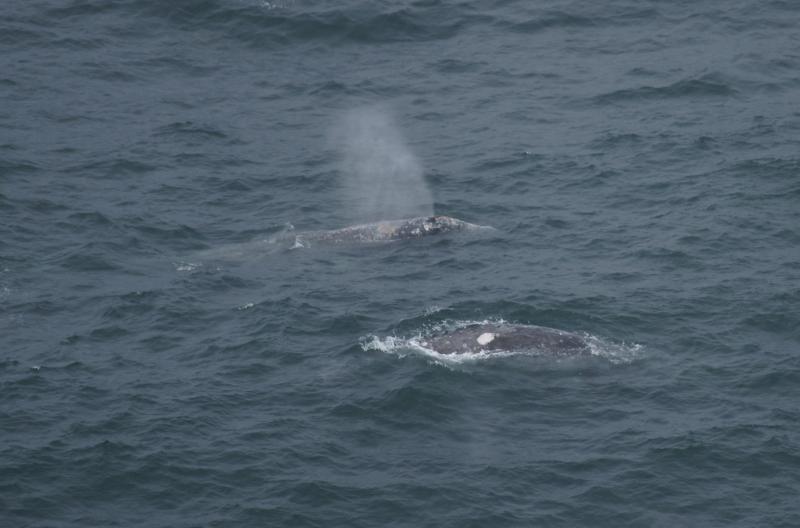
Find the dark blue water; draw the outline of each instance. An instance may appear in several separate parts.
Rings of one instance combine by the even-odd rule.
[[[792,1],[404,2],[48,0],[7,3],[0,18],[0,525],[10,527],[189,526],[800,526],[800,4]],[[498,229],[482,236],[449,235],[382,244],[289,249],[263,244],[293,224],[297,230],[333,229],[356,221],[340,146],[350,133],[341,118],[356,107],[391,116],[399,138],[417,158],[434,211]],[[475,321],[535,324],[583,334],[600,344],[588,359],[526,354],[439,358],[410,346],[419,335]]]

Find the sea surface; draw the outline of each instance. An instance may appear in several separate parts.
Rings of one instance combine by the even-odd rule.
[[[793,527],[800,526],[800,3],[792,0],[588,1],[35,0],[4,3],[0,18],[0,527]],[[588,358],[526,351],[447,356],[413,346],[420,339],[475,322],[541,325],[583,335],[597,344]],[[295,232],[334,229],[402,213],[445,214],[497,230],[372,244],[285,245]]]

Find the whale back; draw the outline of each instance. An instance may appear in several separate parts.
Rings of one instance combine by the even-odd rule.
[[[472,229],[479,229],[483,227],[472,224],[451,217],[439,215],[441,216],[418,217],[407,219],[386,221],[350,226],[333,230],[304,232],[297,235],[298,244],[303,246],[310,242],[333,243],[353,243],[376,242],[413,239],[442,233]]]
[[[527,350],[555,354],[582,354],[590,351],[587,342],[579,335],[555,329],[531,325],[475,324],[423,340],[422,345],[444,354],[473,353],[484,350],[493,351],[508,351]]]

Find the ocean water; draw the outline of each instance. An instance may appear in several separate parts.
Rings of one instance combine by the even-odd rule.
[[[789,1],[464,1],[36,0],[7,3],[0,18],[0,527],[467,526],[800,526],[800,3]],[[591,357],[573,358],[541,353],[435,355],[413,346],[420,336],[479,321],[535,324],[583,334],[595,344]],[[497,231],[384,243],[294,248],[276,242],[296,231],[330,229],[404,212],[447,214]]]

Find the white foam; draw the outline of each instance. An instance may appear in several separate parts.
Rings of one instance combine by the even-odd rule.
[[[198,263],[184,262],[178,262],[180,263],[175,263],[176,271],[183,272],[189,272],[194,271],[202,265]]]
[[[635,343],[613,343],[605,339],[589,334],[583,334],[582,336],[589,346],[590,354],[593,356],[605,359],[614,364],[625,364],[630,363],[642,357],[644,353],[644,349],[643,345]]]
[[[432,305],[426,308],[425,308],[423,313],[426,315],[431,315],[436,313],[442,310],[442,307],[441,307],[437,305]]]
[[[377,351],[392,354],[401,358],[411,355],[426,357],[434,363],[446,366],[451,366],[519,355],[519,351],[482,350],[477,352],[467,352],[456,354],[443,354],[425,346],[420,338],[402,338],[394,336],[388,336],[382,339],[377,336],[370,336],[362,342],[362,349],[366,351]]]
[[[291,249],[295,249],[306,248],[310,246],[299,236],[296,236],[294,242],[294,244],[289,248]]]
[[[263,9],[268,10],[281,10],[286,9],[292,6],[294,2],[293,0],[272,1],[266,0],[261,0],[259,4]]]

